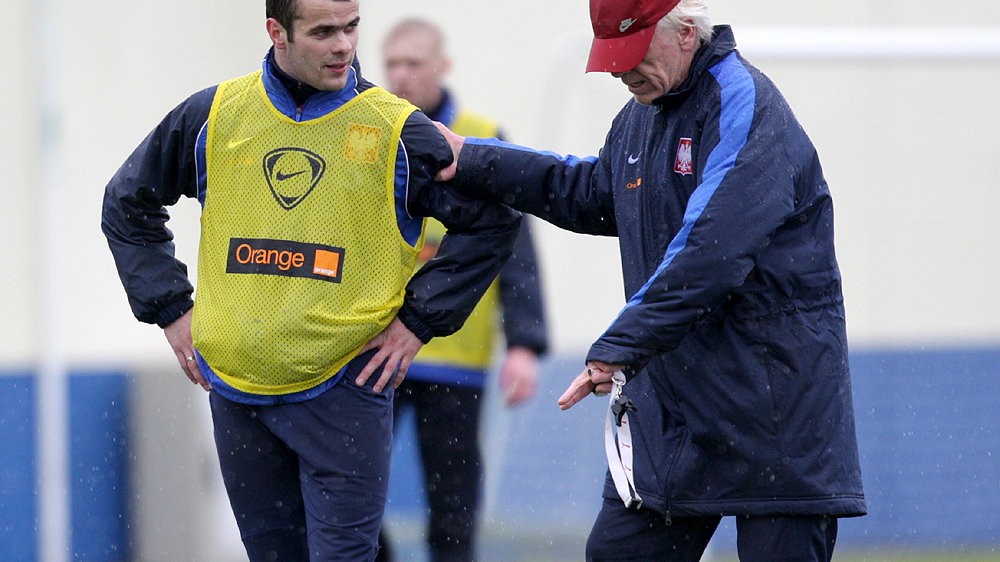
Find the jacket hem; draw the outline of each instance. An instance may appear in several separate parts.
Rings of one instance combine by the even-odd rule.
[[[643,507],[664,514],[669,511],[671,517],[748,516],[779,515],[828,515],[838,517],[855,517],[867,515],[866,501],[863,495],[850,494],[794,498],[753,498],[683,501],[668,501],[661,496],[639,489],[638,494],[643,498]],[[604,499],[620,500],[612,482],[606,481],[603,494]]]

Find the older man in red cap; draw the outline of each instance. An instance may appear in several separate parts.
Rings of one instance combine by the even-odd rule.
[[[587,544],[587,560],[698,561],[723,516],[736,516],[737,548],[741,561],[831,560],[839,518],[866,514],[855,433],[841,279],[834,249],[832,200],[814,147],[773,83],[738,54],[729,26],[712,27],[705,0],[591,0],[591,16],[595,37],[586,70],[608,72],[623,82],[635,97],[617,114],[599,157],[562,157],[488,139],[463,138],[447,132],[457,163],[438,176],[457,184],[576,232],[619,237],[627,304],[588,351],[585,367],[558,401],[564,410],[591,394],[611,393],[605,442],[610,467],[602,507]]]

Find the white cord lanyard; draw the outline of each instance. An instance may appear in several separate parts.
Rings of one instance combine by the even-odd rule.
[[[635,407],[629,398],[623,395],[623,387],[626,382],[625,375],[620,371],[616,371],[612,377],[613,388],[610,397],[605,426],[605,449],[611,475],[618,493],[627,508],[639,508],[642,504],[642,500],[636,490],[633,475],[633,454],[631,433],[628,417],[628,410],[635,411]],[[617,447],[615,436],[617,426]]]

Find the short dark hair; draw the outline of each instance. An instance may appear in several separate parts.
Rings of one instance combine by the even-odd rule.
[[[286,31],[288,40],[292,42],[293,34],[293,24],[297,14],[298,4],[297,0],[266,0],[266,17],[275,19]]]

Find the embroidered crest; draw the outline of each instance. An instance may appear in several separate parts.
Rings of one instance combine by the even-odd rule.
[[[681,138],[679,141],[675,159],[674,172],[683,175],[689,175],[693,173],[692,146],[692,138]]]
[[[380,139],[383,129],[354,123],[350,123],[348,127],[346,138],[346,144],[344,154],[346,158],[366,163],[374,163],[377,159]]]

